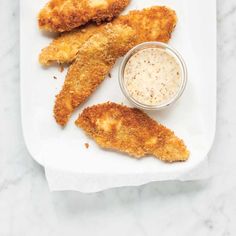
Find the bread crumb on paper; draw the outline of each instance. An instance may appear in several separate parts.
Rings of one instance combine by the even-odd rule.
[[[60,63],[59,71],[62,73],[64,70],[64,66],[61,64]]]
[[[90,148],[89,147],[89,144],[87,143],[84,144],[86,149]]]

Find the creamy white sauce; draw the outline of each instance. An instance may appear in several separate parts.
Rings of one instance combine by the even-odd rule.
[[[181,72],[181,68],[175,57],[163,49],[157,48],[148,48],[140,51],[133,55],[128,61],[125,67],[124,74],[124,84],[130,96],[140,103],[147,105],[160,105],[165,103],[171,100],[179,91],[181,87],[182,81]]]

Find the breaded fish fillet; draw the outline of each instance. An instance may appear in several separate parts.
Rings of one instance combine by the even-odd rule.
[[[69,69],[63,88],[59,95],[57,95],[54,110],[54,115],[58,124],[65,125],[74,109],[86,99],[97,87],[104,79],[107,74],[115,63],[117,58],[123,55],[134,45],[135,31],[127,25],[116,25],[108,24],[102,31],[96,34],[89,39],[78,52],[78,57]]]
[[[119,24],[128,25],[134,29],[139,37],[137,39],[137,44],[140,42],[156,40],[156,41],[167,42],[173,29],[175,25],[177,20],[175,12],[165,7],[157,7],[159,6],[137,11],[132,11],[127,15],[117,17],[112,23],[114,25]],[[76,57],[77,53],[84,42],[94,34],[101,31],[106,24],[103,24],[98,27],[95,25],[90,25],[81,29],[76,30],[72,32],[63,34],[59,37],[52,41],[52,43],[47,47],[43,49],[39,57],[39,62],[43,65],[49,65],[55,62],[60,64],[73,62]]]
[[[146,155],[152,155],[164,161],[169,162],[184,161],[188,159],[189,153],[183,141],[178,138],[171,130],[158,123],[149,117],[143,112],[135,108],[131,108],[110,102],[97,105],[85,109],[76,121],[76,125],[81,128],[103,148],[117,150],[138,158],[144,157]]]
[[[109,24],[92,37],[82,45],[77,54],[77,59],[70,67],[62,90],[57,97],[54,109],[54,115],[58,124],[65,125],[74,109],[77,107],[88,98],[104,79],[111,69],[114,64],[116,59],[128,52],[135,45],[145,41],[162,41],[167,42],[169,39],[176,23],[176,16],[174,11],[164,7],[153,7],[153,8],[131,13],[130,17]]]
[[[46,5],[40,12],[38,16],[38,23],[40,28],[47,31],[58,32],[70,31],[75,28],[85,24],[91,21],[95,22],[99,24],[103,21],[110,21],[116,16],[129,4],[129,0],[50,0]]]

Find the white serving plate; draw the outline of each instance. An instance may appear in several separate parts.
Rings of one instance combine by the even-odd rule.
[[[75,126],[74,122],[84,107],[107,101],[121,102],[130,105],[121,92],[118,83],[118,74],[119,60],[111,72],[112,78],[107,78],[89,100],[74,113],[67,126],[63,129],[57,125],[53,117],[54,98],[61,88],[66,71],[62,73],[55,67],[44,69],[38,64],[38,57],[40,50],[48,44],[51,40],[50,36],[39,32],[37,25],[37,14],[46,1],[42,0],[36,2],[29,0],[21,0],[20,46],[21,50],[20,62],[21,70],[21,101],[22,123],[25,141],[29,151],[34,159],[49,170],[63,172],[63,178],[72,174],[78,179],[85,175],[91,179],[100,178],[100,181],[106,183],[108,175],[110,180],[104,188],[125,185],[136,185],[155,180],[174,179],[179,179],[205,160],[214,139],[216,114],[216,0],[205,1],[193,0],[151,0],[145,1],[133,0],[124,13],[132,9],[139,9],[156,5],[166,5],[176,10],[179,20],[175,31],[170,42],[184,57],[188,67],[189,78],[186,90],[180,100],[172,107],[160,112],[148,112],[152,117],[173,130],[177,136],[183,138],[191,152],[190,159],[183,163],[167,164],[153,158],[148,157],[138,161],[120,153],[102,150],[79,129]],[[86,149],[83,143],[90,143],[90,148]],[[57,81],[52,77],[57,76]]]

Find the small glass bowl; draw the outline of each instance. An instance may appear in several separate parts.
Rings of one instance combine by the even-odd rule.
[[[185,89],[187,81],[187,68],[185,62],[180,54],[172,47],[164,43],[158,42],[147,42],[140,44],[131,49],[124,57],[119,70],[119,81],[120,87],[123,93],[127,99],[137,107],[142,109],[149,110],[160,110],[169,106],[177,101],[183,93]],[[131,57],[139,51],[147,48],[160,48],[165,50],[174,57],[179,64],[181,69],[181,80],[182,82],[179,90],[173,98],[172,98],[166,102],[158,105],[149,105],[141,103],[133,98],[129,93],[126,88],[124,82],[124,71],[127,63]]]

